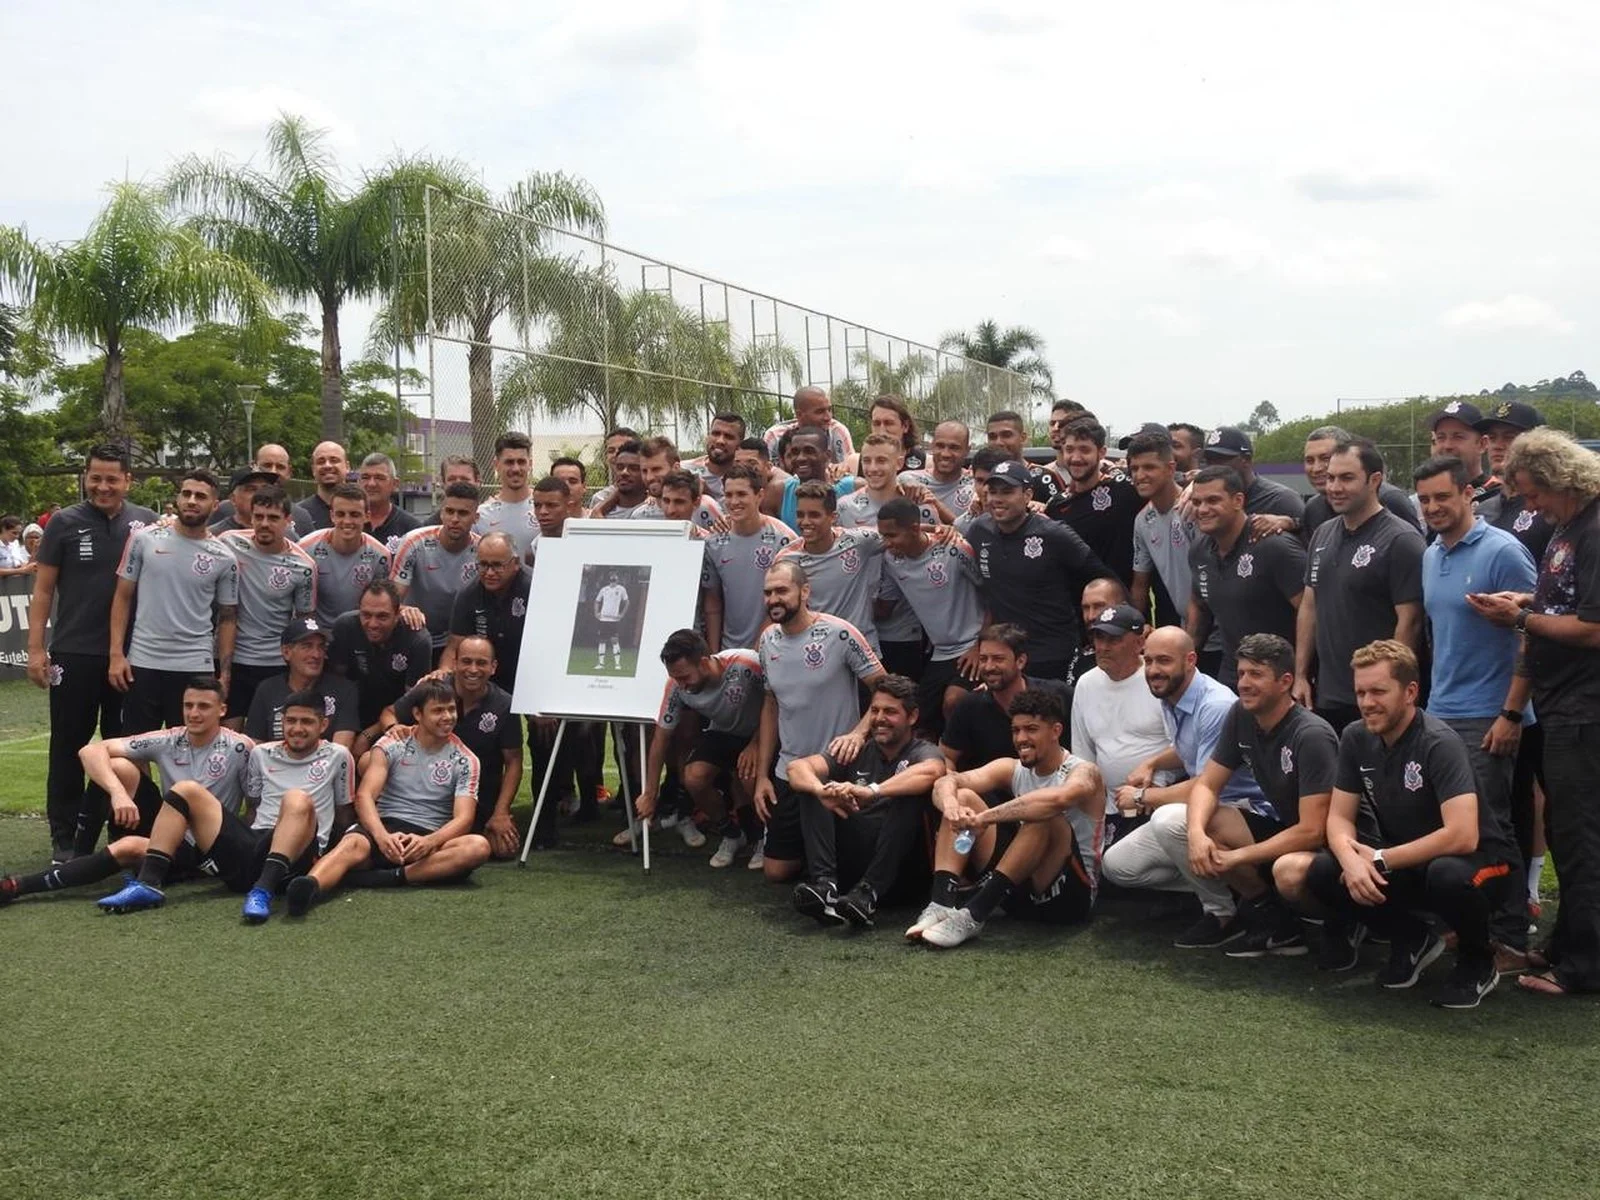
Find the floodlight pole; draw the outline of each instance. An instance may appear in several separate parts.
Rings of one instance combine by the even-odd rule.
[[[246,417],[247,427],[247,436],[246,455],[248,460],[252,462],[255,451],[253,431],[253,414],[261,389],[259,385],[247,384],[239,384],[237,388],[238,397]]]

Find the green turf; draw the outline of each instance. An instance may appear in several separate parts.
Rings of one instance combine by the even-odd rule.
[[[621,667],[616,666],[608,646],[603,667],[596,669],[595,664],[595,655],[593,646],[573,645],[565,673],[569,675],[633,678],[637,671],[638,652],[636,648],[624,647],[621,653]]]
[[[1141,906],[1118,906],[1081,932],[1054,933],[1001,921],[972,946],[943,954],[900,945],[896,927],[858,938],[815,929],[742,865],[719,874],[667,833],[648,879],[630,858],[598,848],[610,830],[591,826],[523,869],[493,865],[467,887],[340,896],[300,924],[238,925],[238,899],[207,885],[180,886],[164,912],[102,918],[83,895],[21,902],[0,915],[0,986],[6,999],[0,1071],[0,1194],[19,1197],[561,1196],[1170,1197],[1594,1195],[1600,1060],[1592,1003],[1536,1000],[1505,987],[1475,1013],[1437,1013],[1420,994],[1377,994],[1370,972],[1329,981],[1303,960],[1248,963],[1167,948],[1172,931]],[[41,823],[0,819],[0,862],[31,861],[47,849]]]

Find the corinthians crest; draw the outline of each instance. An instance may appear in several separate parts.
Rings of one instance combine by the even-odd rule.
[[[1414,760],[1407,762],[1404,772],[1403,785],[1409,791],[1419,791],[1423,786],[1423,777],[1420,763]]]
[[[1042,557],[1042,536],[1029,536],[1024,539],[1023,551],[1026,558],[1035,559]]]
[[[1356,568],[1362,568],[1372,563],[1374,556],[1374,547],[1369,544],[1363,544],[1357,548],[1352,556],[1351,565]]]

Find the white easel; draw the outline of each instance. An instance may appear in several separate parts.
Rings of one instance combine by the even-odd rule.
[[[519,860],[525,867],[569,723],[602,721],[611,730],[615,760],[619,774],[619,788],[624,806],[631,853],[642,853],[642,868],[648,875],[651,865],[650,854],[649,823],[638,819],[624,757],[625,749],[623,731],[628,725],[640,728],[639,765],[641,782],[647,784],[648,749],[653,723],[634,716],[624,717],[552,712],[539,715],[558,718],[559,724],[551,747],[549,760],[538,790],[532,815]],[[569,519],[564,526],[562,539],[596,539],[616,536],[665,538],[682,541],[692,537],[693,527],[688,521],[617,521],[598,519]],[[539,582],[537,557],[535,563],[535,584]]]

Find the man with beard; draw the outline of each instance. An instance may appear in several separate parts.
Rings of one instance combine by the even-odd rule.
[[[442,523],[413,530],[403,538],[394,554],[392,577],[402,596],[423,612],[436,660],[441,655],[448,639],[450,618],[456,595],[477,577],[475,546],[479,536],[472,531],[479,507],[477,486],[465,482],[448,485],[441,508]]]
[[[275,483],[258,488],[251,502],[252,533],[229,532],[221,538],[237,563],[239,604],[232,675],[228,700],[231,728],[242,729],[257,686],[282,670],[281,635],[295,617],[315,614],[316,565],[307,553],[287,537],[289,506],[288,496]]]
[[[214,535],[237,531],[247,536],[253,534],[252,509],[253,497],[259,488],[276,485],[277,479],[271,473],[251,467],[244,467],[235,471],[230,478],[228,495],[212,514],[208,528]],[[226,505],[227,516],[221,516],[223,505]]]
[[[1192,424],[1180,422],[1167,425],[1172,442],[1174,462],[1177,472],[1185,477],[1203,465],[1202,457],[1206,431]]]
[[[163,906],[166,898],[163,889],[186,836],[191,835],[203,868],[219,876],[232,891],[245,894],[242,916],[246,923],[261,924],[270,919],[272,898],[292,877],[303,875],[327,842],[339,818],[349,819],[356,772],[349,751],[320,738],[326,722],[320,693],[302,692],[289,697],[284,709],[284,739],[252,748],[245,773],[243,814],[199,781],[178,782],[167,790],[135,881],[97,903],[106,912],[124,914]]]
[[[618,519],[632,519],[637,511],[649,504],[651,497],[645,485],[642,466],[643,445],[637,438],[631,438],[616,445],[611,464],[612,482],[588,514],[591,518]]]
[[[207,526],[217,501],[217,480],[208,471],[191,470],[179,482],[177,520],[170,525],[151,525],[129,536],[122,557],[110,615],[108,679],[125,694],[123,729],[135,733],[174,726],[181,721],[183,695],[191,678],[216,672],[227,686],[234,652],[239,591],[237,563],[225,540],[209,533]]]
[[[1048,505],[1059,496],[1065,486],[1064,479],[1054,466],[1028,463],[1024,454],[1027,444],[1026,422],[1018,412],[1005,410],[989,415],[986,425],[986,444],[1003,452],[1008,457],[1026,466],[1033,500],[1042,505]]]
[[[48,692],[49,728],[46,804],[53,857],[64,863],[72,854],[75,828],[84,786],[79,751],[99,733],[102,738],[117,738],[123,730],[123,692],[109,678],[109,625],[119,560],[129,536],[159,519],[152,510],[126,501],[132,481],[128,448],[107,443],[90,449],[81,480],[85,500],[60,510],[46,525],[35,558],[37,567],[28,614],[28,680]]]
[[[1512,481],[1505,476],[1505,466],[1512,442],[1522,433],[1545,425],[1544,419],[1538,410],[1520,401],[1508,400],[1494,407],[1475,427],[1486,439],[1490,473],[1501,480],[1500,491],[1477,505],[1477,512],[1491,525],[1511,533],[1527,547],[1536,563],[1540,561],[1553,533],[1553,527],[1515,491]]]
[[[1307,498],[1300,532],[1301,540],[1307,543],[1320,526],[1335,515],[1326,497],[1328,465],[1336,445],[1355,442],[1355,436],[1338,426],[1322,426],[1307,435],[1303,453],[1303,469],[1308,481],[1314,489],[1314,494]],[[1385,480],[1379,485],[1378,498],[1384,508],[1409,524],[1419,526],[1418,511],[1406,492]]]
[[[797,519],[795,509],[795,493],[801,483],[813,481],[828,483],[829,468],[826,437],[817,429],[801,426],[785,435],[784,448],[786,452],[785,462],[792,474],[779,476],[776,472],[769,478],[762,493],[761,510],[777,517],[792,529]],[[856,477],[845,476],[832,483],[838,497],[849,495],[856,487]]]
[[[441,494],[454,483],[465,483],[472,486],[475,499],[481,499],[481,489],[477,465],[472,459],[461,455],[449,455],[441,459],[439,469]],[[426,518],[425,525],[437,525],[442,523],[442,503]]]
[[[288,696],[314,690],[323,696],[325,717],[329,721],[324,733],[328,740],[347,749],[351,747],[360,724],[358,692],[352,682],[325,670],[331,631],[313,616],[294,619],[280,636],[282,660],[287,663],[288,671],[262,681],[256,690],[244,728],[248,736],[258,743],[282,739],[282,716]]]
[[[1236,698],[1229,689],[1198,671],[1193,643],[1180,628],[1168,627],[1153,631],[1144,643],[1145,680],[1152,694],[1161,701],[1162,720],[1170,746],[1143,763],[1117,793],[1118,810],[1149,812],[1151,821],[1116,841],[1104,855],[1105,876],[1123,887],[1191,891],[1200,898],[1204,915],[1172,943],[1179,948],[1207,948],[1225,945],[1248,932],[1237,916],[1234,896],[1226,884],[1194,873],[1189,853],[1188,803],[1194,784],[1213,755]],[[1234,769],[1216,794],[1222,804],[1251,811],[1257,818],[1278,819],[1247,768]],[[1181,772],[1186,778],[1163,788],[1146,783],[1158,771]]]
[[[680,456],[674,444],[666,437],[652,437],[642,441],[641,470],[648,500],[633,511],[634,519],[660,520],[665,517],[662,500],[662,490],[665,478],[680,470]],[[673,519],[688,519],[698,531],[710,530],[723,519],[722,510],[715,500],[701,494],[687,516]],[[608,513],[615,501],[615,490],[597,507]],[[694,478],[699,492],[698,477]]]
[[[807,385],[796,391],[793,398],[794,420],[774,424],[763,436],[770,456],[780,456],[779,445],[785,435],[801,430],[814,430],[822,436],[825,462],[841,465],[854,451],[853,439],[848,428],[833,418],[830,400],[825,390],[815,385]]]
[[[945,727],[939,747],[952,771],[971,771],[1007,755],[1013,748],[1009,706],[1017,697],[1030,690],[1047,691],[1056,697],[1065,714],[1070,704],[1072,691],[1060,681],[1027,676],[1027,635],[1019,626],[1004,624],[987,626],[979,632],[977,643],[977,676],[984,688],[964,694],[953,706]]]
[[[970,448],[970,431],[964,423],[953,419],[937,424],[932,433],[925,467],[914,476],[914,481],[926,489],[928,496],[942,505],[956,518],[971,511],[974,498],[974,488],[971,476],[965,467]]]
[[[788,765],[788,783],[798,802],[808,878],[796,886],[793,897],[796,910],[824,925],[847,925],[871,930],[880,899],[888,898],[919,857],[919,833],[924,803],[935,780],[945,773],[944,763],[936,747],[914,736],[917,686],[906,678],[887,674],[874,683],[867,714],[872,740],[847,764],[825,752],[796,758]]]
[[[746,436],[746,420],[733,410],[715,413],[707,430],[704,455],[687,461],[683,467],[699,476],[704,493],[712,499],[721,500],[724,474],[735,460],[737,449]]]
[[[1203,465],[1224,465],[1233,468],[1245,485],[1245,509],[1250,518],[1252,537],[1264,537],[1271,533],[1298,532],[1302,526],[1304,515],[1304,500],[1292,489],[1261,476],[1254,470],[1253,443],[1243,431],[1233,427],[1222,427],[1208,431],[1203,449]]]
[[[764,578],[780,550],[797,538],[792,528],[758,508],[758,478],[753,468],[736,463],[724,477],[724,507],[729,527],[706,538],[706,575],[702,583],[703,590],[715,591],[720,598],[722,618],[721,636],[708,639],[714,648],[753,648],[765,621]]]
[[[293,515],[296,531],[301,538],[315,530],[327,528],[333,523],[331,507],[334,489],[349,482],[349,466],[344,448],[338,442],[326,441],[318,444],[312,452],[311,473],[316,485],[316,492],[296,506]]]
[[[1317,529],[1308,548],[1305,585],[1297,615],[1295,641],[1297,662],[1296,702],[1316,709],[1338,732],[1358,718],[1349,663],[1355,648],[1390,637],[1416,647],[1422,636],[1421,562],[1424,543],[1418,531],[1383,508],[1376,495],[1384,474],[1384,461],[1372,443],[1364,440],[1337,445],[1327,467],[1326,497],[1338,518]]]
[[[525,560],[536,539],[540,536],[533,508],[529,485],[531,466],[531,439],[525,434],[513,431],[504,433],[496,439],[494,464],[498,489],[496,494],[478,505],[472,531],[480,537],[494,532],[503,533],[512,538],[519,561]]]
[[[874,604],[878,596],[884,543],[877,531],[837,528],[837,495],[832,487],[817,480],[801,484],[795,495],[799,538],[780,550],[774,562],[793,561],[804,573],[809,587],[809,604],[815,611],[841,618],[860,632],[877,653],[882,653],[874,617]]]
[[[358,763],[385,731],[380,719],[384,710],[425,675],[431,664],[431,643],[426,630],[410,630],[400,620],[400,596],[392,580],[378,580],[366,586],[355,611],[345,614],[334,624],[327,664],[337,674],[356,684],[361,727],[352,746]]]
[[[1068,422],[1062,433],[1061,459],[1067,474],[1066,489],[1046,506],[1046,516],[1069,525],[1118,579],[1131,586],[1134,572],[1134,522],[1143,506],[1137,490],[1121,472],[1103,473],[1102,466],[1106,451],[1106,432],[1097,420],[1084,414]]]
[[[1149,590],[1152,579],[1158,582],[1155,624],[1182,624],[1193,585],[1189,557],[1197,537],[1193,521],[1181,505],[1171,438],[1158,425],[1126,439],[1127,471],[1141,502],[1133,526],[1131,604],[1141,612],[1149,612]]]
[[[975,770],[941,776],[934,784],[933,804],[943,817],[936,847],[931,901],[906,932],[906,938],[949,949],[976,937],[995,911],[1003,907],[1010,916],[1055,925],[1081,922],[1091,916],[1100,877],[1103,782],[1096,767],[1066,752],[1059,744],[1064,716],[1056,696],[1035,689],[1017,696],[1010,708],[1015,756],[997,759]],[[991,807],[986,797],[1008,790],[1012,798]],[[978,875],[975,887],[964,883],[973,873]]]
[[[872,688],[886,673],[861,632],[841,619],[813,612],[808,608],[809,588],[799,564],[778,561],[764,574],[763,591],[769,625],[761,635],[757,651],[767,687],[758,734],[758,749],[753,797],[757,813],[767,827],[763,851],[764,874],[770,882],[785,882],[797,876],[803,867],[804,848],[798,802],[788,781],[788,765],[797,758],[825,751],[843,766],[853,761],[864,743],[866,726],[861,720],[858,682]]]
[[[358,485],[346,483],[334,488],[329,500],[330,525],[314,530],[301,539],[299,546],[311,559],[316,572],[316,617],[329,630],[340,615],[356,609],[362,589],[375,580],[389,578],[392,557],[384,545],[365,532],[366,506],[364,494]]]

